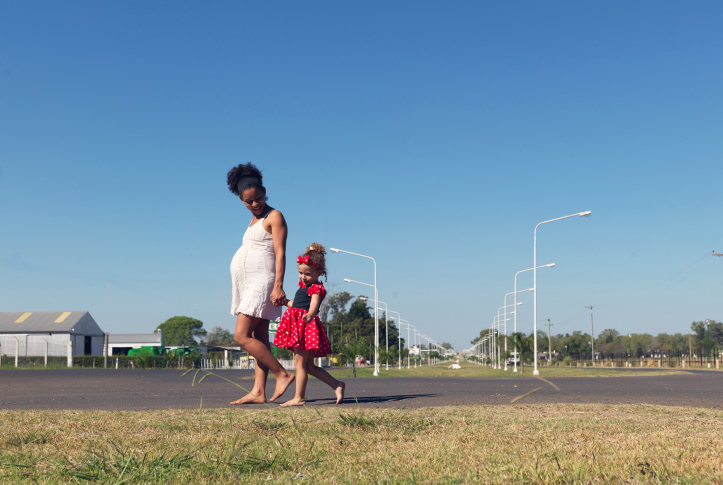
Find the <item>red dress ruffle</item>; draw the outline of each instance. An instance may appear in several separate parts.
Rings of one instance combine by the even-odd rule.
[[[325,297],[326,297],[327,293],[323,285],[319,284],[312,284],[309,288],[307,292],[309,296],[316,294],[320,295],[322,301]],[[298,286],[303,287],[303,283],[300,282]]]
[[[301,318],[309,312],[305,309],[301,308],[288,308],[283,315],[281,322],[276,332],[273,344],[278,347],[293,350],[293,348],[297,348],[305,350],[314,350],[314,357],[324,357],[332,353],[331,347],[323,326],[317,314],[308,324]],[[323,299],[326,295],[326,291],[322,285],[315,284],[310,287],[308,291],[308,295],[319,294]]]

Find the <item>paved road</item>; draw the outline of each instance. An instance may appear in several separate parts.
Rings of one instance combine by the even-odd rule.
[[[535,389],[539,390],[516,402],[520,404],[547,403],[644,403],[662,405],[702,407],[723,409],[723,373],[707,371],[693,371],[679,375],[659,375],[620,377],[566,377],[548,379],[561,390],[535,377],[505,378],[369,378],[347,379],[347,407],[356,406],[379,408],[411,408],[453,405],[507,405],[514,398]],[[181,371],[163,370],[69,370],[0,370],[0,409],[99,409],[112,410],[197,409],[202,397],[204,408],[227,407],[229,402],[241,396],[243,391],[213,375],[191,387],[193,372],[181,378]],[[310,380],[307,393],[311,404],[322,407],[333,406],[333,392],[320,381]],[[249,389],[253,381],[240,378],[251,375],[251,370],[216,371]],[[283,402],[293,396],[293,385],[279,401]],[[270,379],[267,390],[270,397],[275,381]]]

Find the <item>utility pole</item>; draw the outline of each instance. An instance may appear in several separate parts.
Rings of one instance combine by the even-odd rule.
[[[550,323],[550,319],[547,319],[548,325],[547,323],[548,329],[548,342],[549,342],[548,346],[548,350],[549,356],[548,363],[551,367],[551,336],[550,327],[553,325]]]
[[[593,311],[593,306],[588,306],[584,307],[587,308],[591,310],[591,362],[594,367],[594,342],[593,321],[593,314],[592,309]]]

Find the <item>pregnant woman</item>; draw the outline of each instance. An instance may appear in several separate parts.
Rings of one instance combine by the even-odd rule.
[[[230,404],[262,403],[266,401],[265,387],[269,370],[276,376],[275,392],[269,401],[273,401],[283,394],[294,379],[294,375],[284,369],[270,351],[268,331],[270,320],[280,317],[282,313],[282,304],[287,300],[283,288],[287,228],[283,215],[266,204],[266,189],[262,183],[262,175],[258,168],[251,163],[238,165],[229,172],[227,178],[229,190],[240,198],[253,217],[243,237],[243,243],[231,261],[232,290],[233,294],[231,313],[237,316],[234,340],[255,358],[255,380],[253,389],[245,396]]]

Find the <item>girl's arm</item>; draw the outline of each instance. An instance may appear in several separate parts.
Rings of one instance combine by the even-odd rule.
[[[285,303],[284,301],[283,305],[288,307],[291,308],[293,307],[293,300],[291,300],[285,299]]]
[[[321,299],[319,294],[314,294],[311,298],[311,302],[309,310],[303,317],[304,321],[308,324],[316,314],[319,308]]]
[[[277,306],[281,306],[285,300],[286,295],[283,289],[283,282],[285,274],[285,266],[286,262],[285,255],[288,230],[284,217],[278,210],[273,210],[266,218],[264,222],[268,222],[268,230],[272,235],[276,261],[276,273],[274,285],[270,298],[273,304]]]

